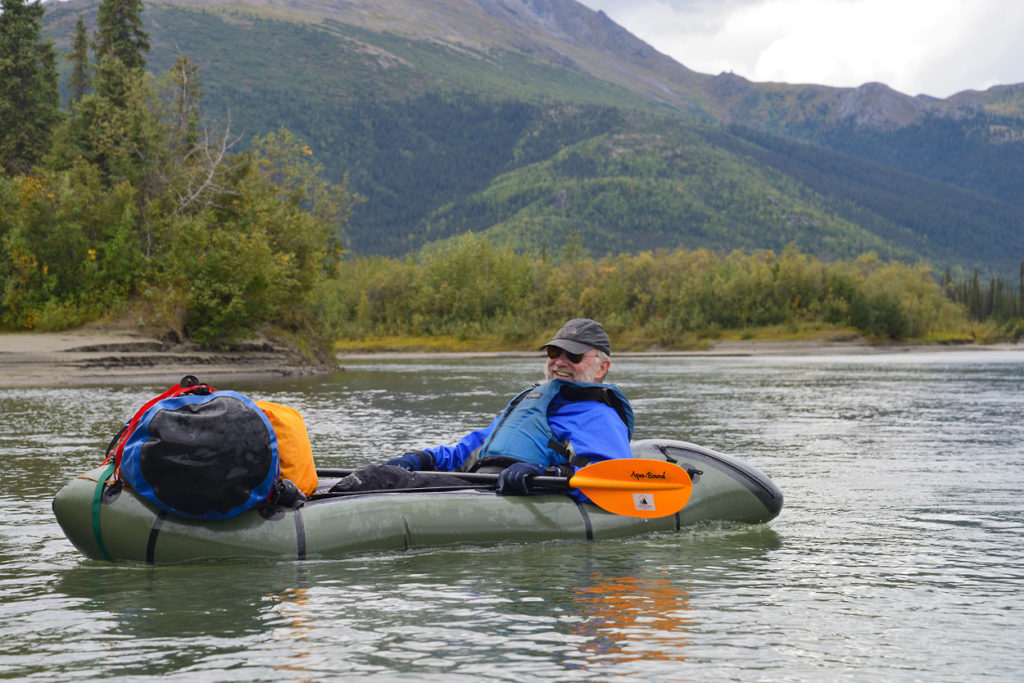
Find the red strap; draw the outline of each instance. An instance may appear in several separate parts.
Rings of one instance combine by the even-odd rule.
[[[113,457],[115,468],[118,475],[124,447],[126,442],[147,410],[161,400],[178,396],[189,393],[201,388],[208,389],[211,393],[218,390],[203,384],[190,384],[182,387],[180,383],[171,387],[161,394],[155,397],[142,406],[123,428],[117,439],[116,447],[107,456],[102,464],[108,464]]]

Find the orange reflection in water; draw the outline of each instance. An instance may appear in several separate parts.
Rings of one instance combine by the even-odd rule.
[[[690,609],[688,593],[678,585],[679,579],[668,574],[645,574],[617,577],[595,577],[595,582],[573,588],[572,593],[577,612],[585,619],[571,628],[571,633],[586,638],[580,647],[589,656],[597,656],[606,661],[626,662],[640,660],[686,661],[685,648],[690,644],[689,629],[693,622],[688,613]]]
[[[285,624],[277,627],[274,632],[274,639],[286,646],[285,651],[273,665],[273,669],[291,674],[311,674],[314,668],[309,646],[309,636],[313,630],[313,626],[308,616],[309,608],[309,600],[308,589],[304,587],[291,587],[265,597],[275,602],[274,610],[284,618]]]

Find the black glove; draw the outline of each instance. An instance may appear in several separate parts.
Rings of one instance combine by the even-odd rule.
[[[537,464],[525,462],[517,462],[502,470],[498,478],[497,491],[498,495],[529,495],[527,477],[545,474],[544,468]]]
[[[385,464],[402,468],[411,471],[431,471],[435,469],[435,464],[434,457],[430,454],[423,451],[416,451],[406,453],[401,456],[389,460]]]

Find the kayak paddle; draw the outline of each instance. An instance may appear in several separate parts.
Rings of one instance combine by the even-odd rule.
[[[571,477],[533,476],[526,479],[530,487],[580,490],[596,505],[607,511],[624,516],[647,518],[663,517],[676,513],[686,505],[692,492],[692,483],[686,471],[677,465],[660,460],[627,458],[598,461],[579,470]],[[437,472],[467,481],[490,485],[496,485],[499,474],[453,472]],[[355,470],[322,468],[316,471],[320,477],[345,477]],[[428,471],[417,474],[432,475],[436,472]]]

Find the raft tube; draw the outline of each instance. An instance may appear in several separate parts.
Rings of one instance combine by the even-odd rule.
[[[651,439],[632,442],[634,457],[672,462],[689,471],[693,484],[692,496],[682,510],[665,518],[647,519],[617,515],[559,493],[523,496],[498,496],[492,488],[472,488],[444,491],[362,492],[351,496],[314,496],[299,509],[251,509],[228,520],[196,520],[169,515],[124,486],[106,481],[110,469],[101,467],[81,475],[57,492],[52,509],[65,535],[80,552],[90,559],[165,564],[264,558],[286,560],[331,559],[355,553],[387,551],[469,544],[614,539],[654,532],[673,532],[697,523],[717,521],[759,524],[777,517],[784,503],[781,491],[765,474],[740,460],[689,442]],[[323,491],[334,482],[325,481]]]

